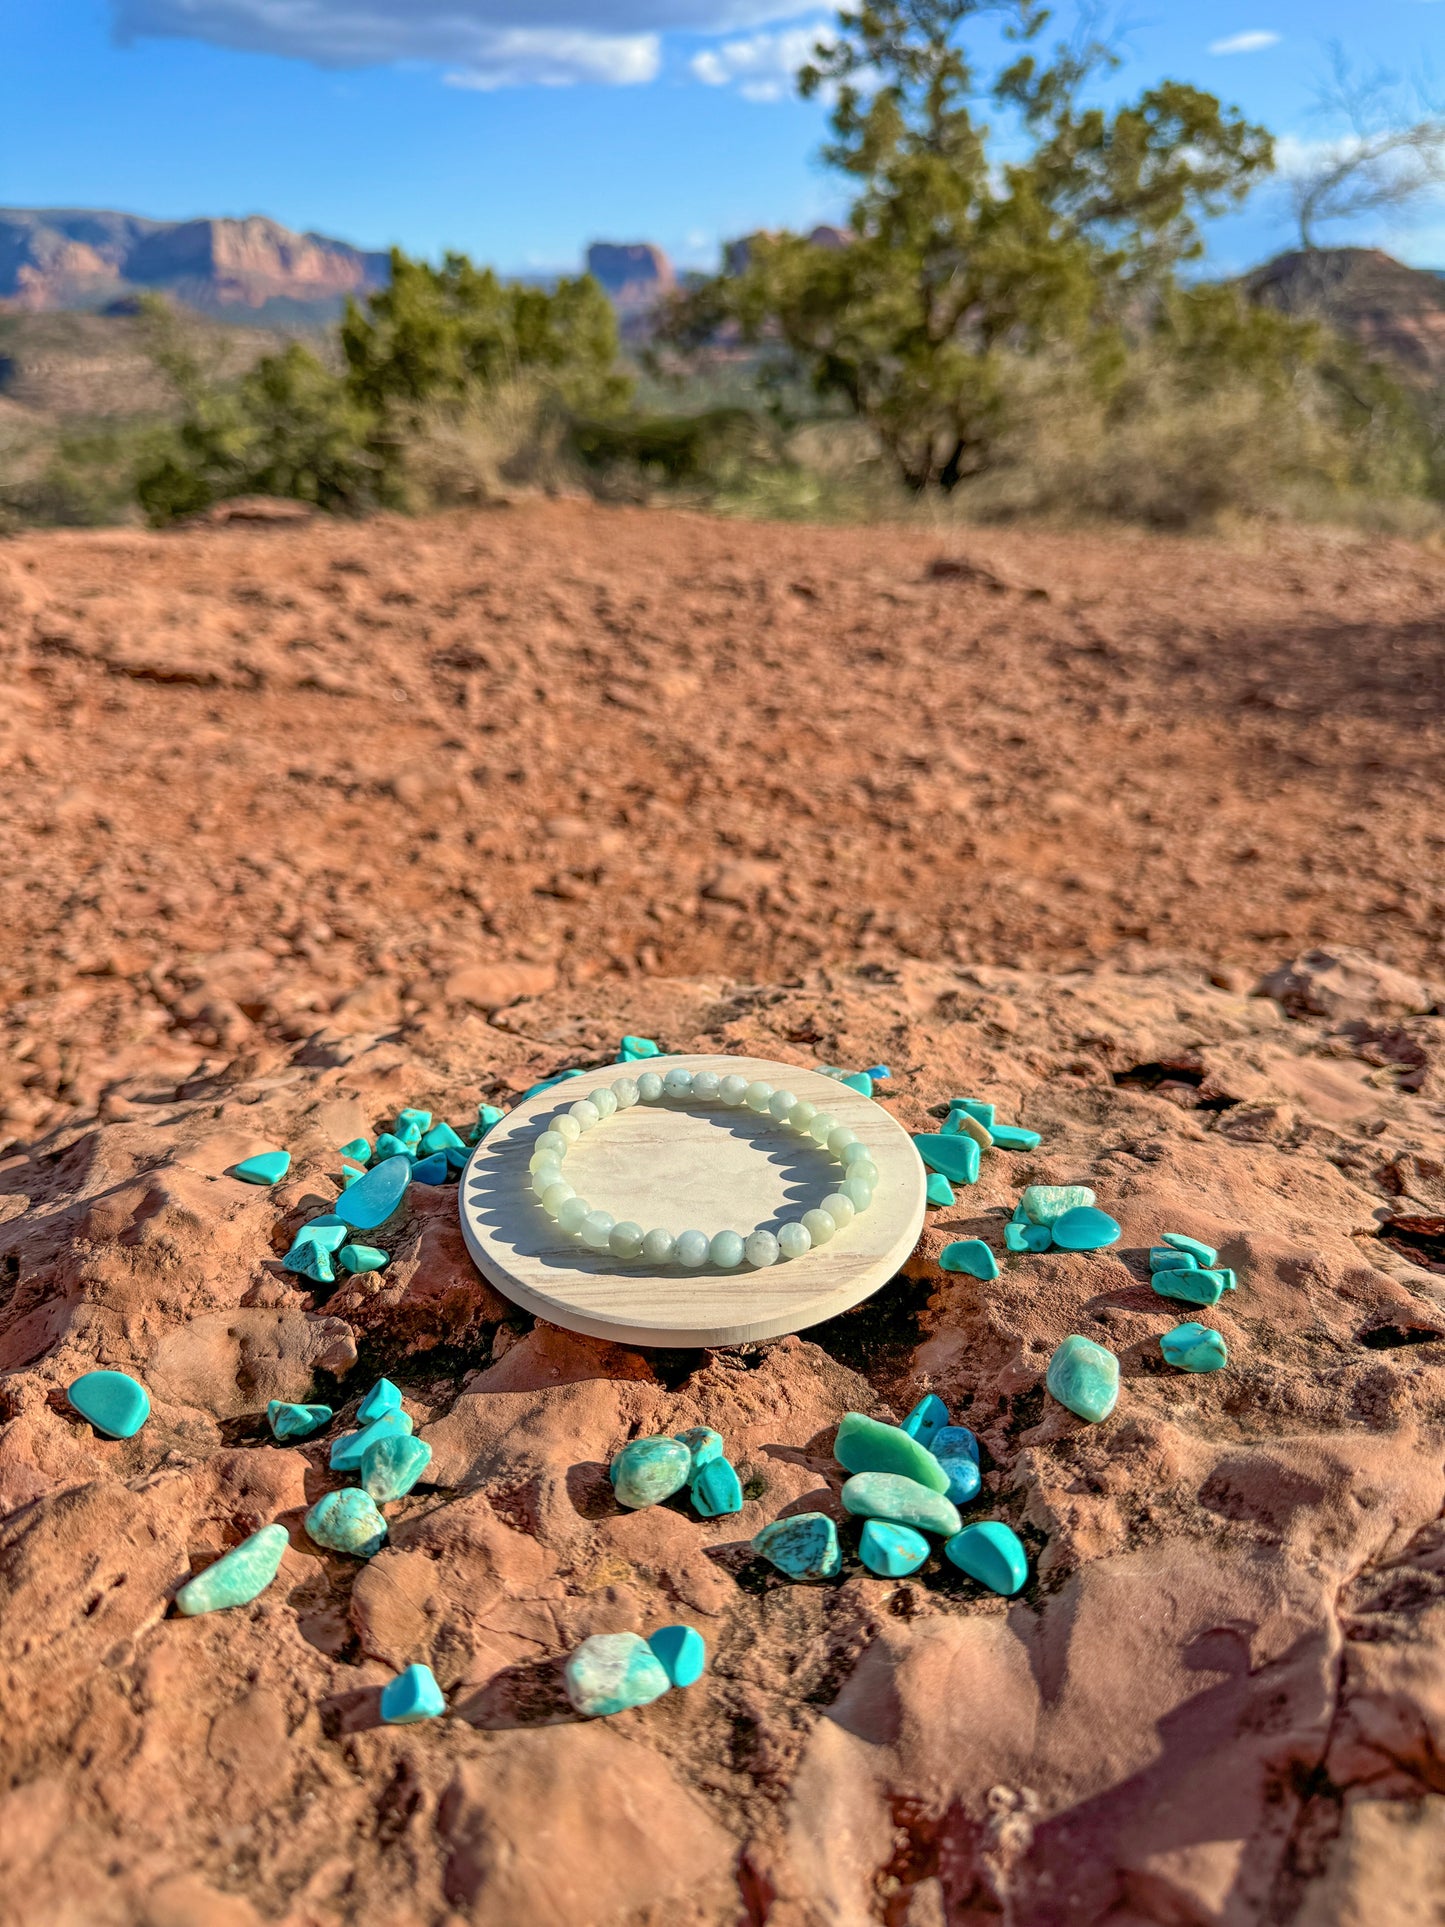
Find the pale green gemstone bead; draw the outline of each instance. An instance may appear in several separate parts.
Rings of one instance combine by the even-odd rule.
[[[777,1237],[780,1252],[784,1259],[794,1259],[806,1254],[813,1242],[810,1232],[803,1222],[790,1221],[780,1227]]]
[[[568,1115],[564,1114],[554,1119],[546,1129],[563,1137],[569,1145],[576,1143],[581,1135],[581,1128],[575,1119]]]
[[[736,1107],[743,1103],[748,1087],[748,1080],[738,1074],[730,1074],[722,1077],[718,1094],[720,1100],[725,1106]]]
[[[808,1133],[820,1146],[826,1146],[829,1135],[837,1126],[837,1120],[830,1113],[820,1112],[814,1116],[807,1127]]]
[[[668,1096],[674,1099],[685,1099],[692,1094],[692,1073],[681,1067],[675,1067],[666,1073],[663,1079],[663,1089]]]
[[[801,1222],[810,1235],[812,1244],[816,1246],[825,1244],[834,1236],[837,1228],[835,1219],[825,1210],[817,1207],[805,1213]]]
[[[568,1138],[553,1130],[549,1129],[539,1134],[534,1143],[533,1158],[543,1157],[560,1162],[567,1154],[569,1147]]]
[[[576,1197],[575,1189],[564,1180],[559,1180],[547,1188],[541,1195],[541,1202],[544,1209],[552,1219],[558,1218],[563,1205]]]
[[[590,1203],[574,1193],[573,1197],[563,1202],[557,1213],[557,1222],[561,1230],[568,1235],[576,1235],[592,1210]]]
[[[618,1109],[618,1100],[611,1087],[600,1087],[588,1094],[588,1100],[598,1112],[601,1119],[605,1119],[615,1114]]]
[[[751,1233],[744,1242],[743,1255],[747,1263],[754,1268],[765,1268],[777,1262],[780,1249],[778,1239],[770,1232],[760,1228]]]
[[[716,1101],[721,1080],[717,1073],[705,1070],[693,1073],[692,1092],[694,1098],[701,1102],[710,1103]]]
[[[592,1210],[583,1221],[580,1230],[581,1241],[591,1249],[608,1250],[610,1235],[615,1222],[612,1214],[602,1210]]]
[[[840,1231],[851,1223],[855,1215],[855,1210],[852,1202],[845,1193],[840,1191],[828,1194],[821,1202],[820,1209],[826,1212],[834,1221]]]
[[[766,1112],[773,1094],[773,1087],[761,1080],[749,1084],[744,1095],[744,1102],[748,1109],[761,1113]]]
[[[847,1177],[858,1178],[871,1187],[876,1187],[879,1180],[878,1168],[869,1158],[851,1162],[847,1167]]]
[[[712,1263],[720,1268],[733,1269],[742,1262],[744,1251],[744,1241],[741,1235],[730,1229],[717,1232],[710,1241],[709,1256]]]
[[[649,1263],[659,1265],[671,1262],[674,1255],[675,1242],[671,1233],[663,1228],[655,1228],[647,1231],[642,1240],[641,1255]]]
[[[554,1159],[540,1160],[532,1169],[531,1182],[533,1191],[540,1197],[550,1185],[562,1180],[563,1172],[560,1163]]]
[[[830,1153],[841,1160],[846,1149],[858,1141],[856,1132],[850,1127],[840,1126],[829,1134],[826,1147]]]
[[[855,1139],[853,1143],[849,1145],[840,1153],[841,1159],[845,1166],[849,1166],[861,1159],[866,1159],[870,1157],[867,1146]]]
[[[818,1107],[806,1101],[801,1101],[793,1107],[788,1116],[787,1121],[790,1126],[801,1133],[807,1133],[812,1121],[818,1114]]]
[[[678,1236],[673,1253],[677,1262],[687,1268],[697,1268],[706,1262],[709,1250],[709,1241],[705,1233],[695,1230],[688,1230]]]
[[[637,1080],[637,1085],[640,1102],[651,1104],[660,1101],[663,1094],[663,1079],[657,1072],[646,1072],[641,1074]]]
[[[636,1259],[641,1253],[643,1241],[642,1227],[631,1221],[623,1221],[613,1225],[608,1238],[608,1247],[613,1255],[622,1260]]]
[[[577,1123],[582,1132],[590,1131],[602,1120],[596,1107],[586,1098],[572,1104],[569,1108],[569,1114]]]
[[[635,1106],[639,1100],[639,1090],[637,1082],[629,1077],[619,1077],[613,1081],[611,1086],[618,1108],[624,1110]]]
[[[778,1123],[786,1123],[790,1113],[796,1106],[798,1101],[793,1093],[786,1090],[775,1090],[768,1102],[768,1112]]]
[[[840,1188],[841,1194],[851,1202],[856,1213],[862,1213],[871,1203],[874,1189],[862,1179],[850,1174],[844,1181]]]

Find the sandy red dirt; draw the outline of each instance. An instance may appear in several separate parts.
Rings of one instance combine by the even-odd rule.
[[[1441,768],[1445,559],[1406,546],[1285,533],[1256,548],[1133,539],[786,529],[557,504],[483,517],[282,530],[27,537],[0,546],[0,1016],[0,1704],[0,1923],[83,1927],[1035,1927],[1416,1927],[1445,1886],[1445,1093]],[[315,1292],[275,1263],[295,1227],[335,1197],[337,1144],[417,1102],[459,1122],[557,1067],[608,1062],[624,1029],[677,1048],[894,1067],[886,1103],[913,1130],[969,1090],[1044,1134],[1037,1154],[986,1157],[982,1181],[931,1220],[908,1272],[861,1311],[778,1344],[708,1354],[625,1351],[535,1325],[482,1284],[461,1247],[450,1194],[413,1187],[383,1275]],[[1009,1519],[1030,1550],[1030,1585],[1006,1603],[936,1561],[913,1579],[792,1587],[749,1556],[747,1539],[780,1511],[839,1508],[831,1432],[845,1409],[896,1417],[934,1389],[986,1447],[979,1515]],[[270,1442],[265,1399],[323,1397],[346,1416],[381,1369],[398,1381],[435,1463],[368,1564],[318,1553],[299,1521],[330,1477],[323,1445]],[[608,1723],[578,1723],[558,1693],[558,1662],[580,1637],[688,1618],[706,1633],[713,1664],[701,1685]],[[700,1423],[724,1432],[748,1489],[743,1517],[702,1524],[678,1503],[627,1515],[611,1499],[604,1466],[627,1437]],[[991,1286],[937,1268],[946,1238],[1000,1236],[1021,1185],[1085,1181],[1125,1228],[1109,1253],[1010,1260]],[[1215,1317],[1233,1362],[1211,1380],[1165,1369],[1157,1337],[1189,1313],[1152,1293],[1144,1249],[1168,1227],[1217,1243],[1242,1285]],[[250,1608],[183,1622],[168,1602],[212,1556],[274,1518],[293,1530],[279,1581]],[[1117,1351],[1125,1386],[1114,1418],[1087,1428],[1044,1396],[1047,1356],[1073,1330]],[[65,1407],[63,1386],[98,1363],[143,1377],[155,1414],[134,1441],[104,1442]],[[379,1687],[412,1659],[433,1665],[450,1713],[424,1729],[378,1725]],[[237,1157],[284,1142],[296,1163],[274,1194],[225,1176]]]

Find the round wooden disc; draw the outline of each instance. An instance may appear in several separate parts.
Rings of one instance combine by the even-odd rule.
[[[599,1069],[525,1098],[479,1143],[461,1178],[459,1197],[463,1236],[480,1270],[502,1293],[546,1321],[593,1336],[633,1345],[691,1348],[762,1340],[801,1330],[857,1305],[896,1274],[915,1247],[924,1217],[926,1172],[908,1134],[881,1106],[817,1071],[742,1057],[672,1056]],[[654,1267],[596,1253],[559,1231],[530,1191],[528,1166],[537,1133],[580,1098],[617,1077],[676,1066],[764,1080],[830,1112],[868,1144],[880,1176],[870,1207],[826,1245],[764,1269]],[[616,1113],[574,1145],[564,1163],[568,1181],[596,1207],[648,1228],[751,1231],[801,1217],[841,1181],[839,1163],[819,1147],[750,1109],[665,1101]]]

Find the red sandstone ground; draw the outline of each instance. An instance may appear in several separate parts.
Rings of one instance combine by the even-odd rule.
[[[42,1927],[511,1927],[860,1927],[1433,1922],[1445,1882],[1445,1055],[1441,779],[1445,560],[1407,546],[1282,533],[1265,545],[769,528],[563,504],[425,523],[19,538],[0,547],[0,1016],[0,1701],[5,1707],[0,1920]],[[625,1028],[680,1049],[744,1050],[796,1062],[891,1062],[890,1108],[915,1130],[954,1091],[975,1091],[1044,1133],[1037,1155],[998,1155],[871,1306],[799,1338],[735,1352],[649,1356],[535,1327],[482,1284],[461,1250],[450,1197],[416,1188],[384,1276],[313,1296],[274,1263],[292,1228],[334,1196],[335,1145],[414,1101],[459,1120],[558,1066],[607,1061]],[[1035,1574],[1011,1603],[936,1565],[909,1581],[790,1587],[748,1557],[746,1539],[780,1510],[837,1507],[831,1428],[850,1407],[896,1417],[933,1388],[985,1442],[984,1513],[1016,1524]],[[324,1448],[269,1443],[265,1399],[315,1395],[348,1409],[384,1368],[436,1450],[435,1483],[393,1509],[389,1547],[366,1565],[318,1554],[298,1522],[327,1479]],[[714,1664],[703,1685],[606,1724],[577,1723],[558,1696],[557,1661],[581,1636],[687,1617],[705,1630]],[[602,1468],[627,1436],[705,1422],[726,1433],[752,1496],[738,1521],[616,1509]],[[1232,1369],[1200,1381],[1164,1369],[1143,1248],[1165,1227],[1208,1237],[1243,1280],[1219,1317]],[[1022,1183],[1087,1181],[1125,1228],[1114,1252],[1012,1260],[992,1287],[937,1270],[947,1236],[1000,1236]],[[294,1528],[279,1582],[252,1607],[191,1623],[167,1614],[174,1589],[218,1551],[275,1517]],[[1110,1422],[1088,1429],[1043,1396],[1048,1352],[1077,1329],[1119,1352],[1125,1390]],[[156,1411],[133,1442],[102,1442],[65,1409],[61,1388],[96,1363],[144,1377]],[[452,1711],[425,1730],[378,1727],[378,1686],[412,1658],[433,1664]],[[236,1157],[277,1142],[298,1155],[276,1194],[224,1177]]]

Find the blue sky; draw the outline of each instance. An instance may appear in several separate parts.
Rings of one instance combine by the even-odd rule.
[[[816,161],[824,110],[793,98],[785,78],[826,10],[799,11],[786,0],[0,0],[0,205],[108,206],[165,218],[256,212],[377,247],[395,242],[427,255],[455,246],[515,272],[573,266],[590,238],[654,240],[687,264],[712,265],[721,239],[764,226],[802,226],[842,216],[847,198]],[[1270,125],[1291,151],[1332,131],[1310,111],[1333,38],[1364,66],[1385,64],[1445,89],[1444,0],[1145,0],[1131,9],[1122,89],[1168,74],[1206,86]],[[1248,212],[1219,225],[1210,256],[1221,269],[1239,268],[1285,244],[1289,228],[1278,191],[1265,190]],[[1374,240],[1419,263],[1445,267],[1445,195],[1404,222],[1334,238]]]

